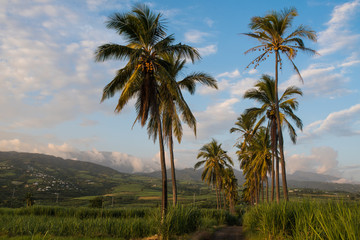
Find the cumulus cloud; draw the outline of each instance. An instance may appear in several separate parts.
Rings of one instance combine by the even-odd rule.
[[[286,157],[287,166],[286,164],[287,172],[291,174],[297,171],[315,172],[316,173],[322,174],[339,175],[338,168],[337,152],[333,149],[329,147],[320,147],[316,148],[312,148],[310,155],[300,154],[296,154]]]
[[[231,98],[226,100],[208,107],[207,107],[205,111],[199,112],[195,112],[194,114],[197,120],[197,135],[198,139],[210,138],[212,136],[226,132],[230,129],[233,124],[234,120],[238,116],[234,109],[234,105],[240,100],[236,98]],[[190,131],[184,131],[184,135],[193,137],[193,133],[189,130]]]
[[[105,77],[111,79],[110,71],[108,71],[114,64],[101,65],[94,62],[94,51],[96,47],[114,38],[103,26],[104,19],[100,16],[94,16],[90,21],[82,16],[82,11],[75,11],[65,4],[33,2],[18,2],[14,1],[5,5],[6,21],[2,21],[2,30],[0,34],[0,68],[3,88],[0,89],[0,106],[7,114],[0,120],[6,128],[27,127],[50,127],[65,121],[72,120],[81,114],[85,114],[100,110],[99,103],[102,87],[106,84],[95,80]]]
[[[123,153],[119,152],[105,152],[99,151],[95,148],[90,151],[81,151],[67,143],[65,143],[58,145],[50,143],[46,145],[37,143],[32,143],[24,142],[18,139],[11,139],[7,140],[0,140],[0,151],[15,151],[22,152],[39,153],[51,155],[62,158],[95,163],[101,165],[112,168],[121,172],[129,173],[138,172],[151,172],[160,169],[159,164],[154,161],[147,161],[143,159]]]
[[[327,24],[327,29],[319,33],[318,42],[321,47],[318,52],[323,56],[333,53],[341,49],[348,48],[353,48],[357,47],[356,42],[359,40],[360,36],[359,34],[353,34],[349,29],[349,25],[350,21],[354,19],[354,15],[355,15],[360,5],[360,0],[356,0],[354,1],[345,3],[341,5],[336,6],[332,12],[332,16],[330,20]]]
[[[309,172],[333,176],[339,178],[335,180],[330,180],[334,183],[359,183],[360,181],[359,173],[360,169],[360,165],[344,166],[340,166],[338,159],[338,152],[334,149],[330,147],[325,146],[323,147],[318,147],[312,148],[310,154],[294,154],[286,157],[286,167],[287,173],[292,174],[298,171]]]
[[[201,56],[206,56],[214,54],[217,52],[217,45],[213,44],[203,47],[197,48],[197,49],[199,52]]]
[[[335,112],[329,114],[325,119],[316,121],[306,126],[304,129],[303,135],[299,138],[299,141],[303,141],[307,139],[312,139],[324,136],[324,134],[329,134],[334,135],[339,137],[348,136],[360,135],[360,128],[359,124],[360,114],[360,104],[356,104],[350,108]]]
[[[236,82],[231,88],[230,93],[231,91],[232,96],[240,96],[242,97],[246,91],[254,87],[255,83],[256,83],[257,79],[251,78],[245,78],[240,81]]]

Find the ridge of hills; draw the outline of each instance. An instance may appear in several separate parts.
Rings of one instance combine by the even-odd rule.
[[[113,169],[96,164],[82,161],[66,160],[61,158],[43,154],[16,152],[0,152],[0,203],[5,204],[13,199],[20,199],[24,197],[26,193],[30,192],[37,195],[40,199],[53,199],[57,193],[63,198],[71,198],[92,195],[101,195],[111,192],[113,188],[121,184],[136,180],[131,180],[131,175],[127,174],[121,173]]]
[[[25,194],[31,192],[44,202],[54,201],[60,195],[61,201],[89,196],[109,195],[121,192],[124,194],[130,190],[135,191],[138,198],[144,189],[151,191],[152,196],[156,196],[160,194],[161,190],[160,177],[161,179],[161,172],[157,171],[150,173],[138,173],[134,174],[122,173],[111,168],[88,162],[73,160],[66,160],[61,158],[43,154],[16,152],[0,152],[0,205],[3,206],[13,206],[14,199],[18,199],[19,202],[23,201]],[[339,178],[329,176],[303,172],[298,172],[288,176],[288,184],[291,189],[299,188],[316,189],[326,191],[335,191],[356,193],[360,193],[360,184],[349,184],[331,183]],[[190,196],[197,189],[204,188],[205,193],[205,186],[201,181],[201,169],[195,171],[191,168],[176,170],[179,188],[183,190],[183,194]],[[239,181],[240,186],[244,181],[241,171],[235,170],[235,175]],[[168,169],[168,178],[172,177]]]

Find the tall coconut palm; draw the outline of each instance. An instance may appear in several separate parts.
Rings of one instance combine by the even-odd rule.
[[[276,113],[276,97],[275,80],[268,75],[263,75],[259,81],[255,84],[255,88],[245,91],[244,98],[254,100],[262,105],[259,107],[248,108],[245,112],[245,114],[250,115],[252,118],[259,119],[257,125],[264,123],[267,118],[268,120],[268,128],[271,133],[272,151],[272,164],[271,169],[272,183],[271,192],[273,201],[274,191],[274,172],[275,158],[276,160],[276,185],[277,201],[280,202],[279,177],[279,172],[277,144],[277,128],[275,111]],[[297,127],[302,130],[303,125],[301,119],[294,114],[294,112],[298,107],[298,102],[294,96],[295,95],[302,95],[302,91],[298,88],[294,86],[289,86],[284,92],[279,100],[281,126],[286,126],[289,131],[290,138],[295,144],[297,135],[294,128],[289,121],[290,119],[295,122]],[[285,175],[284,170],[281,175]]]
[[[164,218],[167,208],[167,181],[165,160],[162,129],[159,109],[160,103],[159,86],[165,83],[175,96],[179,97],[177,93],[176,81],[171,77],[167,71],[168,64],[161,56],[174,52],[193,61],[199,58],[198,52],[193,48],[187,45],[179,44],[173,45],[174,37],[166,35],[164,22],[162,21],[161,14],[154,14],[146,5],[136,5],[131,12],[122,14],[116,13],[109,17],[106,27],[114,30],[126,41],[127,45],[123,45],[112,43],[102,45],[98,47],[95,53],[96,57],[96,61],[103,61],[111,59],[123,60],[127,60],[126,66],[118,71],[112,81],[106,85],[103,91],[102,101],[108,98],[113,97],[116,92],[121,92],[115,111],[120,112],[130,99],[136,98],[136,105],[137,117],[135,121],[139,121],[142,127],[145,125],[149,116],[154,119],[158,119],[158,125],[160,152],[160,159],[162,175],[162,219]]]
[[[235,205],[238,199],[238,181],[235,176],[234,171],[232,168],[226,168],[224,172],[222,177],[223,185],[224,192],[227,199],[229,205],[229,209],[230,213],[235,214]]]
[[[244,194],[248,196],[248,200],[252,199],[257,203],[258,203],[260,191],[260,186],[264,181],[266,182],[268,172],[271,164],[270,151],[270,141],[267,132],[264,127],[259,127],[256,133],[255,132],[249,143],[244,149],[239,145],[240,150],[236,152],[240,161],[240,167],[243,171],[246,180],[244,184],[245,190],[250,192]]]
[[[233,161],[222,148],[220,144],[214,139],[209,143],[204,145],[200,150],[197,156],[197,160],[198,158],[205,159],[200,161],[195,164],[194,168],[197,169],[204,165],[204,169],[202,173],[202,180],[206,182],[209,185],[215,185],[217,201],[217,207],[218,209],[221,201],[220,196],[220,188],[222,172],[223,172],[225,168],[229,168],[233,165]]]
[[[244,34],[248,36],[257,39],[261,44],[246,51],[245,53],[256,51],[260,51],[262,53],[252,61],[249,65],[253,64],[255,68],[271,54],[274,53],[275,57],[275,91],[276,109],[275,114],[278,133],[281,165],[283,174],[282,173],[283,187],[285,200],[288,200],[288,194],[285,170],[285,162],[283,146],[283,139],[280,120],[278,93],[278,69],[280,64],[280,70],[282,67],[282,55],[285,55],[285,58],[289,60],[295,70],[302,80],[299,70],[293,61],[296,56],[298,51],[306,52],[312,54],[316,54],[315,50],[305,47],[303,39],[308,39],[312,41],[316,41],[317,37],[315,32],[308,27],[302,25],[298,26],[295,30],[289,33],[293,20],[298,14],[295,8],[288,9],[284,9],[282,12],[273,11],[263,17],[257,16],[252,18],[249,25],[253,32]]]
[[[196,120],[187,104],[186,103],[182,95],[181,89],[185,89],[191,94],[195,94],[196,83],[200,83],[217,89],[217,83],[215,79],[206,73],[200,72],[196,72],[190,74],[181,80],[177,81],[177,93],[180,98],[176,98],[168,88],[166,84],[160,85],[161,99],[160,107],[162,115],[163,131],[164,137],[168,144],[170,157],[172,182],[173,198],[173,205],[177,205],[177,190],[175,168],[173,145],[173,136],[175,136],[180,144],[183,133],[181,120],[189,126],[193,131],[196,136]],[[177,79],[184,67],[186,62],[181,56],[173,54],[168,54],[162,57],[169,63],[167,71],[173,79]],[[157,124],[154,124],[154,121],[151,121],[153,126],[149,124],[148,129],[149,134],[156,137],[157,131]]]

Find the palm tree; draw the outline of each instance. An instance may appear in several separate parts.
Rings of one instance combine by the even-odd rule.
[[[270,144],[270,140],[266,130],[264,127],[260,127],[256,133],[252,137],[249,144],[244,148],[239,145],[240,150],[236,152],[240,161],[240,167],[243,171],[246,180],[244,184],[244,190],[248,200],[258,203],[261,189],[264,181],[267,183],[267,174],[269,170],[271,163]]]
[[[215,185],[217,201],[217,209],[219,209],[219,203],[221,206],[220,191],[221,177],[225,168],[229,168],[233,163],[232,159],[227,155],[226,151],[224,151],[219,143],[214,139],[209,143],[204,145],[200,150],[197,156],[197,159],[201,158],[205,160],[198,161],[193,168],[197,169],[203,165],[205,165],[202,174],[202,180],[204,181],[209,185]]]
[[[279,181],[279,170],[277,148],[277,128],[275,111],[276,113],[276,97],[275,80],[268,75],[263,75],[259,81],[255,84],[255,88],[245,91],[244,98],[255,100],[261,104],[261,107],[255,107],[247,109],[245,113],[255,119],[259,119],[257,125],[264,123],[267,117],[268,121],[267,126],[271,133],[272,151],[272,164],[271,168],[272,184],[272,201],[274,194],[274,172],[275,158],[276,160],[276,183],[277,201],[279,202],[280,198]],[[298,88],[294,86],[290,86],[283,93],[279,101],[281,126],[286,126],[289,131],[290,138],[295,144],[297,135],[294,127],[290,124],[289,119],[293,120],[298,128],[302,130],[303,125],[301,119],[294,114],[294,112],[298,107],[298,103],[294,95],[302,95],[302,91]],[[285,171],[282,169],[283,181],[284,179]]]
[[[193,61],[199,58],[198,52],[193,48],[187,45],[179,44],[173,45],[174,40],[173,36],[167,36],[165,32],[165,26],[161,18],[161,14],[154,14],[146,5],[136,5],[130,13],[121,14],[117,13],[109,17],[107,24],[107,28],[115,30],[127,43],[127,45],[122,45],[110,43],[99,46],[96,51],[96,61],[103,61],[111,59],[123,60],[127,60],[126,66],[118,71],[116,75],[110,83],[106,85],[103,91],[102,101],[108,98],[113,97],[116,92],[121,92],[115,111],[120,112],[130,99],[136,98],[136,105],[137,117],[135,121],[139,121],[143,127],[145,125],[149,116],[153,119],[157,119],[160,150],[160,159],[162,175],[162,220],[167,212],[167,181],[165,160],[162,129],[160,117],[160,104],[159,85],[166,84],[175,97],[179,98],[175,81],[166,70],[169,63],[163,60],[162,56],[174,52]]]
[[[229,209],[230,213],[235,214],[235,205],[238,199],[238,181],[235,176],[234,172],[232,168],[226,168],[223,174],[222,181],[223,179],[223,187],[225,195],[227,198],[228,203],[229,205]]]
[[[305,52],[312,54],[316,54],[315,50],[305,47],[303,40],[303,38],[308,39],[315,42],[317,38],[316,33],[308,27],[301,25],[289,34],[287,33],[292,25],[293,18],[298,15],[297,11],[295,8],[285,9],[280,12],[272,11],[264,17],[257,16],[252,18],[249,25],[253,32],[244,34],[248,36],[257,39],[261,44],[246,51],[245,53],[256,51],[260,51],[262,53],[252,61],[249,65],[253,64],[255,68],[271,54],[275,53],[275,101],[276,109],[275,114],[279,141],[280,157],[283,175],[283,187],[285,200],[288,200],[288,194],[285,171],[285,162],[283,146],[283,139],[280,120],[278,92],[278,69],[280,63],[280,70],[282,67],[282,61],[281,54],[284,54],[290,62],[299,76],[301,80],[303,80],[298,69],[293,61],[299,50]]]
[[[195,94],[196,84],[198,82],[217,89],[217,84],[215,79],[206,73],[196,72],[185,77],[184,79],[177,81],[177,93],[180,97],[177,99],[167,87],[166,84],[160,86],[161,97],[162,99],[160,108],[162,113],[163,132],[165,140],[168,142],[170,157],[172,182],[173,198],[173,205],[177,205],[177,192],[173,144],[173,136],[175,136],[180,144],[183,133],[181,119],[193,130],[196,136],[196,120],[187,104],[183,98],[181,89],[185,89],[191,94]],[[163,57],[169,64],[167,71],[172,78],[176,79],[183,69],[186,62],[181,56],[175,56],[175,54],[169,54]],[[152,121],[153,126],[149,125],[148,128],[149,135],[153,135],[156,139],[157,130],[157,125]],[[182,116],[180,120],[179,114]]]
[[[243,140],[241,146],[243,148],[248,144],[251,139],[252,136],[256,130],[255,126],[256,118],[248,114],[241,114],[237,119],[237,120],[235,123],[236,127],[232,127],[230,130],[230,133],[239,132],[241,133],[241,137],[238,140],[238,144],[237,142],[238,145],[242,138]]]

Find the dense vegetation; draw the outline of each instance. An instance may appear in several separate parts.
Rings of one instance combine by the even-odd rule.
[[[353,240],[357,239],[360,235],[360,202],[320,201],[307,201],[297,202],[283,202],[280,204],[266,204],[255,206],[249,209],[244,216],[243,221],[244,228],[250,236],[260,239],[296,239],[301,240],[305,239],[310,240],[320,239]]]
[[[163,224],[160,224],[160,208],[110,209],[73,208],[53,207],[34,207],[30,208],[10,209],[0,209],[0,237],[23,236],[36,236],[36,235],[83,237],[110,237],[124,239],[149,237],[156,234],[160,234],[165,237],[188,234],[197,230],[205,229],[209,230],[215,226],[223,224],[235,224],[239,223],[239,216],[235,217],[230,215],[224,211],[218,211],[210,209],[203,209],[188,207],[177,206],[176,208],[171,208],[165,219]]]

